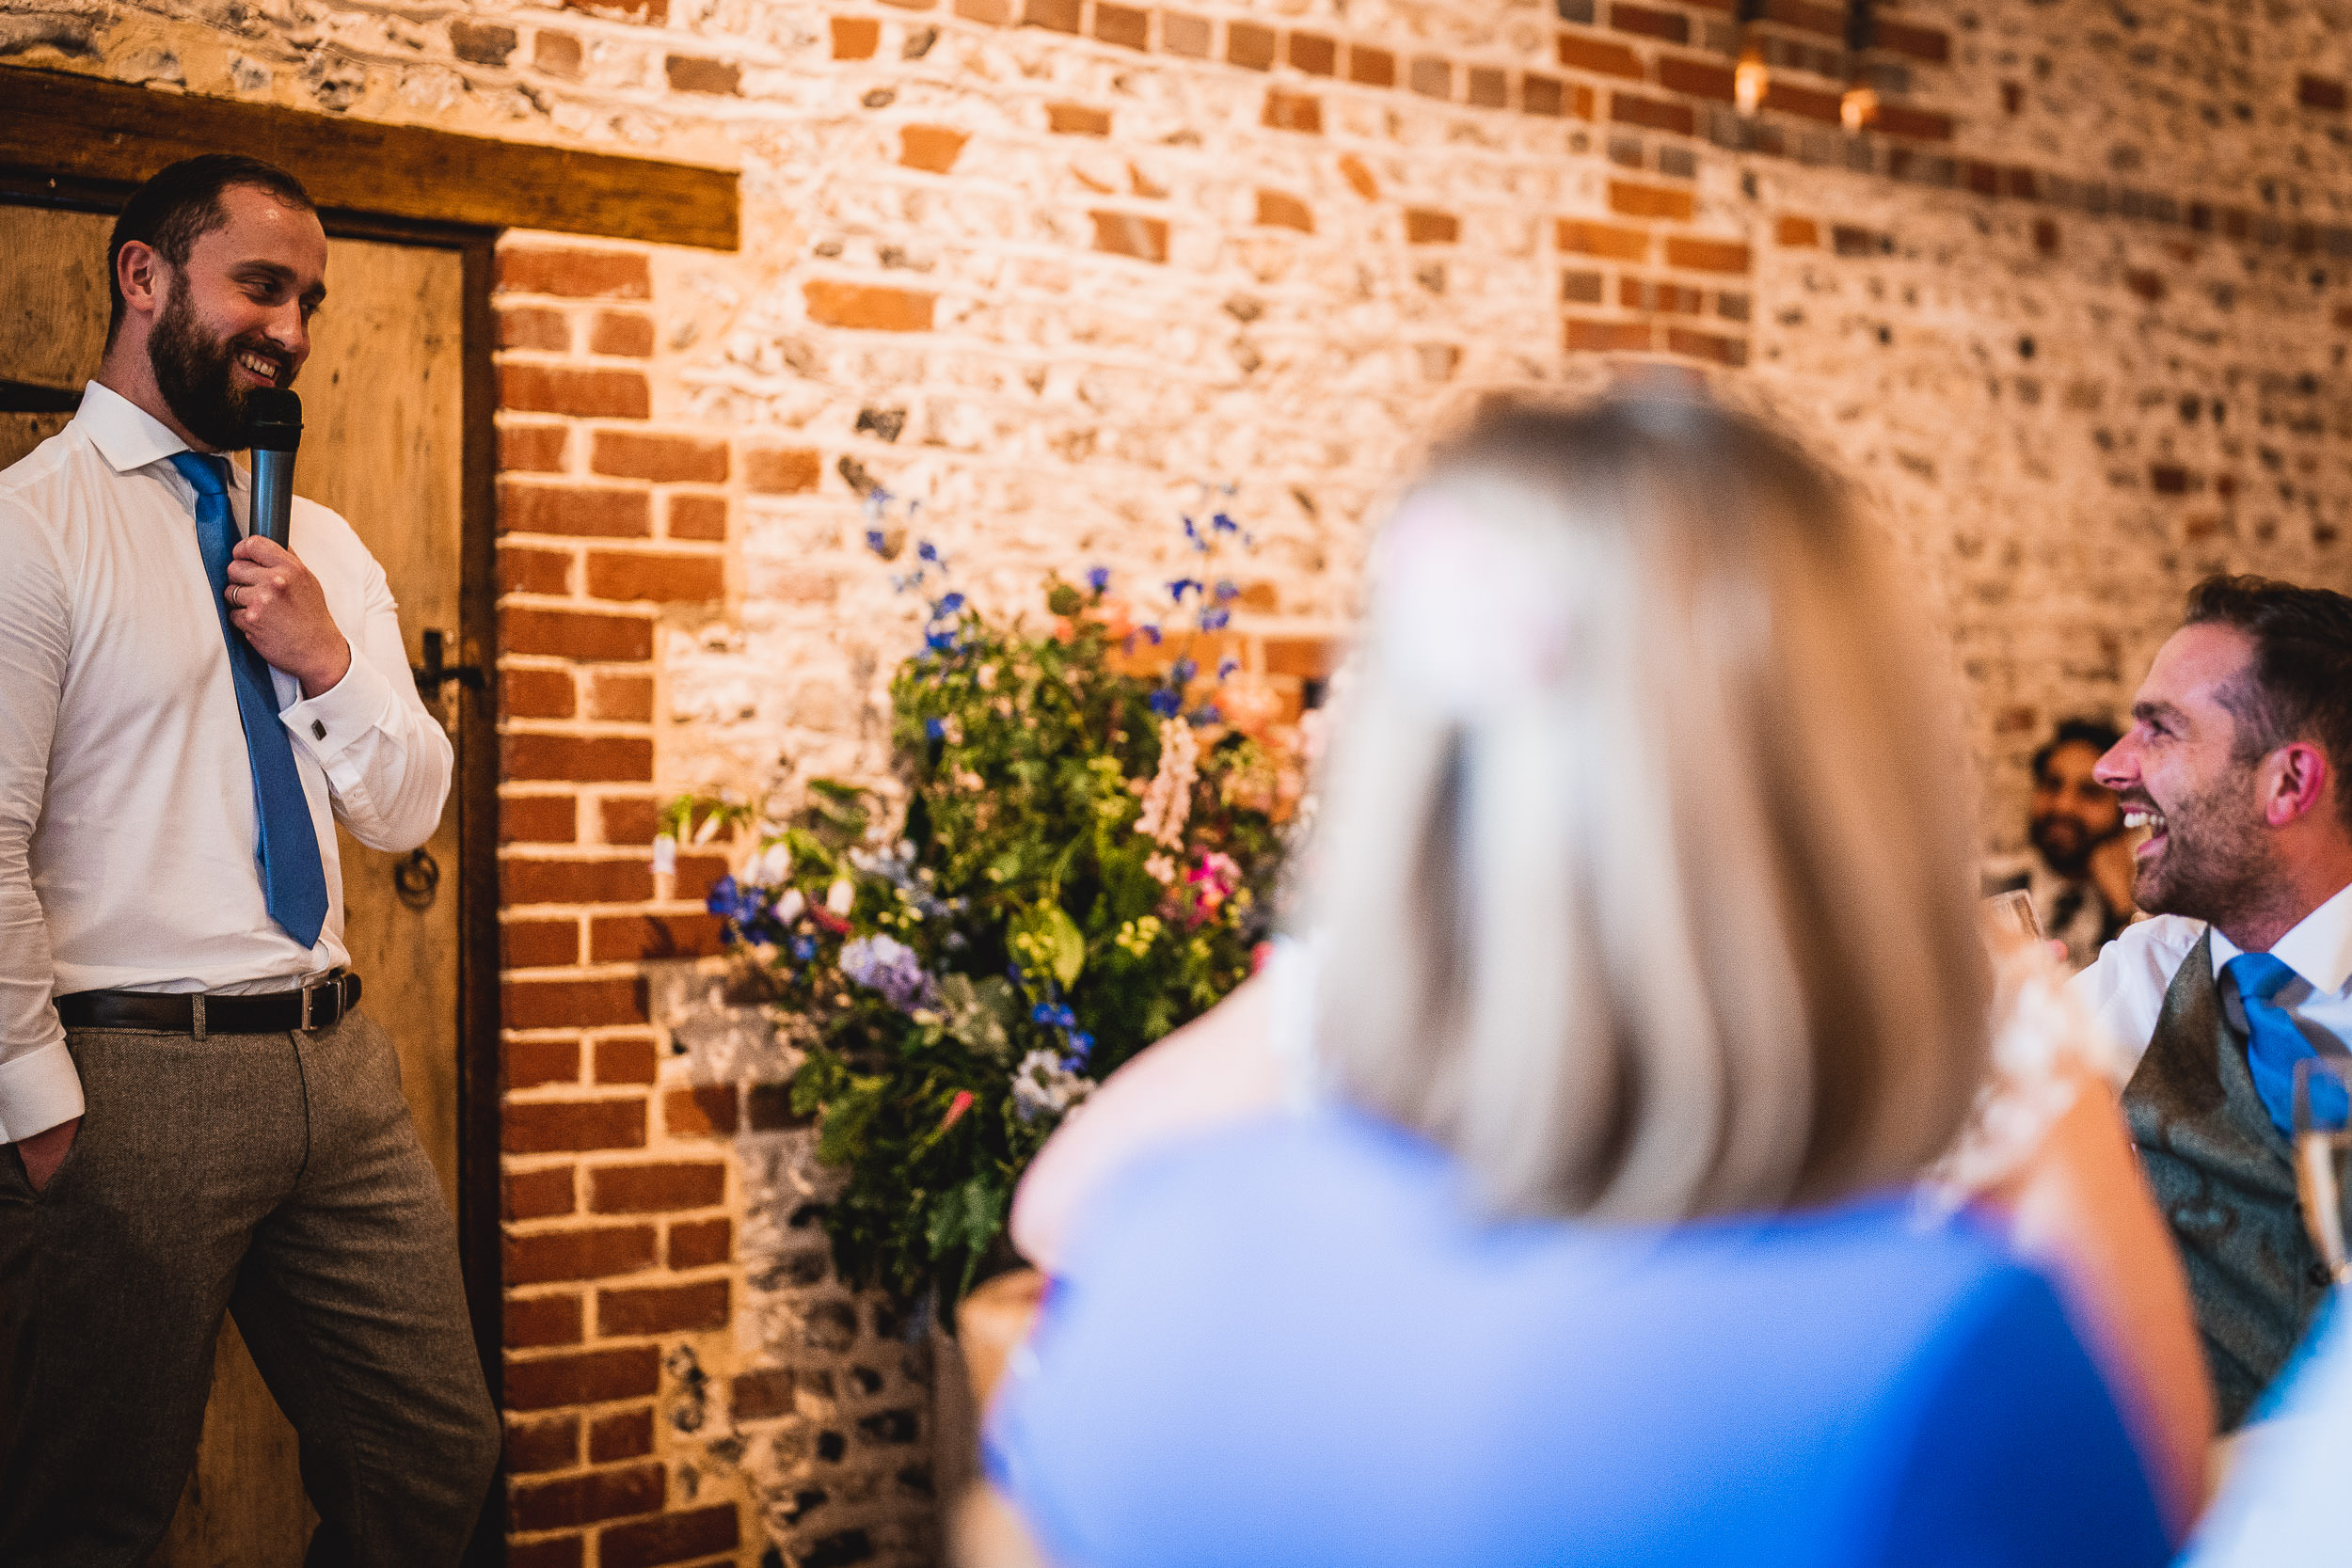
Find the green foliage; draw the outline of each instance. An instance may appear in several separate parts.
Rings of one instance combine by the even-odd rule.
[[[879,1282],[905,1299],[938,1287],[948,1304],[1006,1256],[1002,1231],[1013,1184],[1061,1116],[1115,1066],[1220,999],[1245,977],[1264,927],[1281,843],[1265,781],[1279,764],[1255,739],[1219,725],[1211,707],[1164,720],[1191,697],[1182,681],[1133,673],[1135,641],[1095,590],[1053,583],[1047,599],[1057,619],[1047,635],[989,623],[954,595],[935,608],[925,648],[894,676],[894,750],[907,804],[902,822],[885,831],[872,795],[820,780],[789,823],[765,829],[744,872],[712,891],[711,905],[771,974],[777,1000],[803,1024],[808,1050],[791,1087],[795,1111],[818,1118],[819,1158],[847,1175],[824,1219],[845,1278]],[[1137,831],[1157,796],[1183,795],[1182,830]],[[693,799],[673,803],[668,821],[680,833],[729,807]]]

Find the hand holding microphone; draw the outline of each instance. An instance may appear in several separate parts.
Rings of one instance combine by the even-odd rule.
[[[235,546],[227,572],[230,622],[269,664],[295,677],[308,699],[337,686],[349,668],[351,654],[347,640],[335,625],[317,579],[289,548],[294,462],[302,428],[298,395],[281,388],[259,388],[247,395],[247,421],[252,442],[252,532]]]

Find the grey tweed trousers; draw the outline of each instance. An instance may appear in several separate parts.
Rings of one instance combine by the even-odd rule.
[[[189,1036],[94,1030],[69,1033],[87,1107],[74,1144],[48,1186],[36,1195],[12,1147],[0,1149],[0,1562],[11,1568],[135,1568],[167,1528],[196,1455],[223,1310],[231,1312],[270,1389],[298,1433],[302,1481],[321,1519],[305,1563],[427,1568],[458,1560],[492,1476],[501,1443],[465,1310],[453,1221],[402,1097],[396,1052],[382,1028],[357,1012],[333,1028],[295,1034]]]

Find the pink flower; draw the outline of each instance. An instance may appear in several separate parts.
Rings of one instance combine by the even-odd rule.
[[[939,1132],[945,1132],[968,1110],[974,1101],[974,1094],[968,1090],[961,1090],[955,1095],[938,1129]]]

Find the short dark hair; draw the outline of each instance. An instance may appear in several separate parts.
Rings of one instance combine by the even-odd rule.
[[[2057,750],[2068,744],[2078,743],[2090,745],[2098,754],[2103,755],[2119,742],[2122,733],[2113,725],[2102,720],[2090,718],[2071,718],[2060,722],[2050,738],[2031,755],[2031,776],[2038,781]]]
[[[246,186],[262,189],[284,204],[305,212],[316,212],[315,204],[294,175],[264,161],[238,154],[205,154],[172,164],[150,179],[129,198],[113,230],[106,259],[111,309],[106,341],[110,346],[127,312],[119,278],[119,258],[126,243],[146,243],[175,267],[183,267],[197,239],[229,221],[220,198],[229,188]]]
[[[2213,576],[2198,583],[2188,594],[2186,625],[2224,625],[2244,633],[2255,646],[2247,673],[2217,694],[2236,722],[2238,757],[2249,762],[2291,741],[2308,738],[2317,742],[2334,772],[2339,816],[2352,827],[2352,596],[2249,576]]]

